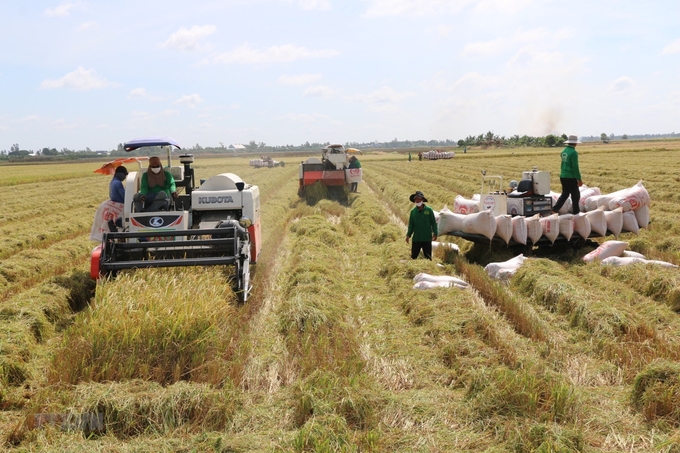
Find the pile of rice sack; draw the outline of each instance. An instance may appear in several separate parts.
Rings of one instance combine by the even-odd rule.
[[[422,158],[427,160],[450,159],[455,157],[455,152],[448,152],[436,150],[430,150],[422,153]]]
[[[439,234],[443,235],[456,231],[472,234],[478,234],[488,238],[498,237],[508,244],[511,240],[521,245],[534,244],[543,237],[553,244],[560,234],[569,241],[575,234],[585,239],[594,236],[606,236],[610,233],[617,238],[623,232],[639,233],[639,228],[648,228],[650,217],[650,197],[641,180],[632,187],[608,194],[603,195],[598,187],[581,186],[581,198],[579,202],[579,214],[571,215],[571,201],[570,197],[557,214],[542,217],[538,214],[531,217],[506,215],[494,216],[491,211],[480,211],[480,195],[476,194],[469,200],[459,195],[455,197],[453,212],[444,206],[437,216]],[[554,205],[561,194],[550,192]]]

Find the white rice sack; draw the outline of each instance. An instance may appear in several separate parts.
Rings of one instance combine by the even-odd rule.
[[[456,214],[452,212],[445,206],[439,213],[439,218],[437,222],[438,230],[439,235],[447,234],[453,231],[457,231],[462,230],[462,223],[464,215],[460,214]]]
[[[639,228],[648,228],[650,220],[650,210],[649,206],[643,206],[638,209],[634,211],[635,215]]]
[[[524,262],[525,256],[521,254],[507,261],[503,262],[498,262],[490,263],[484,268],[487,273],[491,278],[495,278],[497,279],[502,278],[506,279],[512,276],[516,271]]]
[[[612,198],[609,204],[610,209],[614,209],[618,207],[622,207],[624,211],[630,211],[628,210],[636,211],[644,206],[649,206],[650,202],[650,197],[648,192],[643,185],[641,179],[637,184],[630,188],[619,192],[623,192]]]
[[[422,281],[414,284],[413,289],[424,290],[428,289],[441,288],[456,288],[463,289],[467,286],[461,286],[451,282],[438,282]]]
[[[463,216],[462,227],[463,232],[474,234],[481,234],[491,240],[496,230],[496,220],[491,210],[487,210],[473,214],[470,214]]]
[[[460,252],[459,246],[457,244],[446,242],[442,242],[434,241],[433,240],[432,245],[433,250],[434,250],[441,247],[441,248],[445,248],[453,250],[457,252]]]
[[[527,236],[533,245],[540,239],[543,234],[542,226],[540,220],[541,218],[539,213],[535,215],[525,219],[527,230]]]
[[[526,245],[527,241],[527,233],[526,220],[524,216],[516,216],[512,218],[512,229],[513,227],[512,235],[512,239],[519,244]]]
[[[471,198],[472,201],[476,201],[477,202],[481,201],[481,195],[479,194],[473,194],[473,196]]]
[[[678,268],[678,266],[672,263],[667,262],[658,260],[648,260],[643,258],[635,257],[619,257],[614,256],[603,259],[600,263],[604,265],[609,265],[620,266],[639,263],[644,264],[658,265],[669,268]]]
[[[601,190],[597,187],[589,187],[584,185],[579,188],[580,190],[579,208],[580,212],[586,212],[586,202],[589,198],[593,196],[597,196],[601,195]]]
[[[607,195],[595,195],[590,197],[585,200],[584,204],[585,210],[584,208],[583,212],[587,212],[592,211],[597,209],[598,207],[599,200],[603,198],[603,197],[607,198]]]
[[[585,213],[580,213],[575,215],[573,219],[574,223],[574,232],[578,233],[583,239],[588,239],[591,233],[591,228],[589,220]]]
[[[569,241],[573,235],[574,231],[574,219],[573,221],[574,216],[571,214],[566,214],[558,216],[559,229],[559,233]]]
[[[598,208],[597,210],[588,212],[585,214],[588,219],[591,227],[591,231],[601,236],[605,236],[607,231],[607,224],[603,208]]]
[[[653,264],[658,265],[669,268],[678,268],[678,266],[672,263],[667,262],[658,260],[645,260],[645,264]]]
[[[569,197],[563,205],[558,212],[560,214],[566,214],[571,212],[571,207],[572,203],[571,201],[571,197]],[[557,202],[561,195],[562,194],[551,191],[550,190],[549,195],[552,199],[552,205],[554,206]]]
[[[499,237],[507,243],[508,243],[512,236],[513,230],[512,220],[512,216],[508,215],[501,215],[496,217],[496,227],[495,236]]]
[[[439,218],[439,211],[437,211],[433,209],[433,212],[435,217],[435,221],[438,222]]]
[[[602,265],[622,266],[647,261],[643,258],[635,257],[627,257],[611,256],[600,261]]]
[[[553,244],[560,233],[559,228],[559,221],[558,214],[553,214],[539,219],[542,227],[542,234]]]
[[[645,259],[647,258],[642,254],[637,252],[626,250],[624,250],[623,254],[620,256],[625,257],[633,257]]]
[[[631,232],[635,234],[639,234],[639,229],[638,222],[636,216],[637,212],[643,211],[642,209],[635,212],[631,211],[623,212],[622,219],[622,231]]]
[[[597,259],[600,260],[610,257],[619,257],[628,246],[628,242],[616,241],[605,241],[596,249],[592,251],[583,257],[583,260],[587,262],[591,262]]]
[[[425,273],[419,273],[413,278],[414,282],[420,282],[424,281],[435,282],[443,282],[454,283],[463,286],[468,286],[468,283],[461,279],[456,277],[443,275],[433,275]]]
[[[618,207],[614,210],[604,212],[607,228],[607,230],[613,234],[617,239],[622,230],[623,226],[623,208]]]
[[[469,214],[476,213],[480,211],[479,206],[479,201],[477,201],[466,199],[460,195],[456,195],[454,202],[454,208],[453,212],[460,214]]]

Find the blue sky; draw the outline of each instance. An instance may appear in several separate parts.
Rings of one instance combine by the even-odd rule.
[[[37,1],[2,0],[0,8],[0,147],[8,151],[15,142],[22,148],[114,149],[118,143],[146,135],[169,135],[184,146],[260,142],[272,145],[331,142],[462,138],[490,131],[500,135],[561,133],[583,135],[680,132],[680,2],[616,0],[586,1],[530,0],[196,0]]]

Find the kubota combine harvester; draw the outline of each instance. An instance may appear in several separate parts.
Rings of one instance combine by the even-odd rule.
[[[350,154],[360,151],[351,148],[346,150],[342,144],[331,144],[322,149],[322,159],[314,158],[310,158],[300,164],[299,169],[299,182],[298,195],[303,196],[307,187],[317,183],[330,188],[343,188],[351,183],[359,183],[362,179],[362,168],[347,168],[349,165]]]
[[[181,149],[177,142],[167,137],[155,138],[138,139],[125,143],[124,148],[128,152],[145,147],[166,147],[168,160],[166,169],[174,176],[179,196],[172,200],[168,210],[156,212],[134,212],[133,196],[140,190],[141,176],[146,169],[142,167],[143,159],[139,161],[139,171],[130,171],[126,177],[124,211],[121,231],[104,231],[101,244],[93,250],[91,258],[91,277],[114,276],[120,270],[142,268],[223,265],[235,267],[234,288],[242,301],[246,301],[250,290],[250,264],[256,262],[261,248],[260,207],[259,187],[245,183],[236,174],[222,173],[201,181],[200,187],[195,185],[192,153],[179,155],[181,166],[171,166],[171,151],[173,147]]]

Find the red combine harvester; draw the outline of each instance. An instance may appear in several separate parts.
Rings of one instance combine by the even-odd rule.
[[[307,187],[317,183],[321,184],[328,187],[343,188],[348,184],[361,182],[362,178],[362,168],[348,168],[351,151],[344,148],[342,144],[331,144],[322,149],[322,159],[314,158],[310,158],[300,164],[299,171],[299,184],[298,195],[303,196]]]

